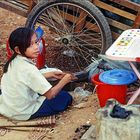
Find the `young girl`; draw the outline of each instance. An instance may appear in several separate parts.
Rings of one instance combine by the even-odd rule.
[[[72,99],[71,95],[67,92],[61,90],[65,85],[76,78],[71,74],[67,74],[60,71],[53,72],[49,72],[42,74],[41,73],[34,64],[32,60],[38,56],[39,50],[38,42],[36,33],[32,30],[28,28],[22,27],[18,28],[12,32],[9,38],[9,43],[10,47],[13,52],[12,56],[7,62],[4,67],[4,73],[1,82],[1,88],[2,92],[0,102],[0,114],[1,114],[12,119],[19,120],[25,120],[52,115],[56,114],[63,111],[67,109],[68,106],[72,104]],[[45,79],[52,78],[60,79],[57,85],[53,86]]]

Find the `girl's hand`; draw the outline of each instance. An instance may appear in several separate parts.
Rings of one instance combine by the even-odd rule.
[[[62,76],[62,79],[57,83],[59,84],[57,84],[44,94],[44,96],[48,97],[47,98],[47,99],[51,99],[55,97],[62,89],[66,84],[72,81],[77,79],[77,77],[76,77],[72,74],[67,73],[67,74],[62,72],[60,73],[53,73],[56,75],[61,78]]]
[[[75,80],[79,79],[72,74],[66,73],[68,74],[64,74],[66,75],[61,79],[66,83],[68,83],[74,80]]]
[[[53,72],[53,78],[60,79],[62,79],[66,74],[66,73],[58,71],[54,71],[56,72]]]

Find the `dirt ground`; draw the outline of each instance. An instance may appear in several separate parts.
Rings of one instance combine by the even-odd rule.
[[[96,97],[96,95],[90,95],[85,101],[84,100],[81,108],[80,106],[80,109],[76,107],[74,107],[75,104],[71,107],[65,112],[58,116],[57,120],[56,121],[56,127],[55,125],[52,132],[48,135],[48,139],[59,140],[71,140],[75,138],[77,138],[77,135],[74,131],[82,125],[90,125],[95,123],[95,113],[97,110],[99,106],[98,105],[98,101]],[[12,31],[13,30],[20,26],[24,26],[26,20],[27,19],[16,14],[0,8],[0,68],[1,66],[0,73],[1,77],[2,75],[2,67],[3,65],[6,61],[5,44],[7,39],[9,35]]]
[[[91,94],[85,99],[84,100],[79,108],[74,105],[76,104],[74,104],[66,111],[59,115],[56,121],[56,124],[48,135],[48,140],[52,139],[53,140],[77,140],[79,139],[76,132],[75,132],[77,128],[78,128],[82,125],[90,125],[95,124],[96,121],[95,114],[99,107],[98,98],[97,100],[96,94]],[[12,30],[20,26],[24,26],[26,20],[27,19],[18,15],[8,11],[0,8],[0,69],[0,78],[2,74],[2,67],[6,60],[5,45],[7,39]]]

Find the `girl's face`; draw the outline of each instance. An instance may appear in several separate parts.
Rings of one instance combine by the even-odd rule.
[[[31,39],[31,45],[26,49],[25,54],[26,56],[32,59],[37,58],[37,57],[39,53],[39,47],[36,34],[34,33]]]

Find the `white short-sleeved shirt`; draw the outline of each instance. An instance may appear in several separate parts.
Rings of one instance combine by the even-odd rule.
[[[1,81],[1,85],[2,93],[0,101],[0,114],[1,114],[8,117],[12,119],[21,120],[28,120],[32,114],[33,114],[39,109],[46,97],[44,96],[39,96],[40,93],[42,95],[49,90],[52,86],[45,78],[33,63],[31,60],[24,57],[18,55],[10,64],[8,68],[8,70],[3,76]]]

